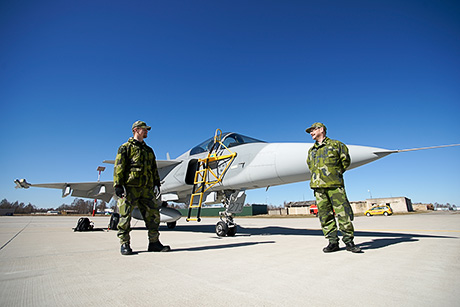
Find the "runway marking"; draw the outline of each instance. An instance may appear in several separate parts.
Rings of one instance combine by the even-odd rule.
[[[24,230],[28,227],[32,220],[31,218],[29,222],[27,225],[25,225],[23,229],[22,229],[17,233],[9,240],[2,246],[0,247],[0,251],[14,239]]]

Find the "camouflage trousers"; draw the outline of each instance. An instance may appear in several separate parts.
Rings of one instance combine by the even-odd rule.
[[[318,213],[323,233],[326,239],[328,239],[330,243],[339,243],[337,224],[335,217],[336,215],[340,231],[342,234],[342,240],[345,244],[354,240],[354,228],[352,222],[354,218],[353,212],[346,195],[345,189],[342,187],[334,188],[314,189],[314,192],[318,208]]]
[[[132,212],[135,207],[138,207],[141,213],[148,231],[148,236],[149,242],[155,242],[159,240],[159,232],[160,216],[157,202],[154,197],[153,191],[151,189],[126,187],[126,196],[123,198],[119,198],[117,204],[119,210],[120,218],[118,225],[118,235],[121,244],[130,243],[130,236]]]

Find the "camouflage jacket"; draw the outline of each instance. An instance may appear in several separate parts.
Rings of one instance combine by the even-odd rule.
[[[321,145],[317,142],[310,148],[307,159],[307,163],[312,175],[310,183],[310,188],[329,188],[344,187],[343,174],[350,165],[351,161],[347,146],[341,142],[336,140],[332,140],[326,137]]]
[[[131,187],[141,187],[152,188],[155,186],[160,186],[160,179],[157,168],[156,159],[154,152],[145,142],[140,142],[131,137],[128,141],[119,147],[115,162],[114,171],[114,186],[121,185]]]

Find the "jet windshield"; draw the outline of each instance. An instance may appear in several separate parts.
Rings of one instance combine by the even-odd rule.
[[[256,139],[239,134],[235,133],[224,133],[222,136],[222,143],[228,148],[244,144],[253,143],[266,143],[266,142]],[[214,143],[214,137],[212,137],[200,144],[195,147],[190,151],[190,155],[198,154],[204,152],[208,152],[212,147]]]

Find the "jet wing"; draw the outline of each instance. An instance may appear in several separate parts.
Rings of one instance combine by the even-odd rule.
[[[62,197],[65,197],[69,195],[76,197],[91,198],[100,199],[109,202],[114,194],[113,181],[97,182],[91,182],[69,183],[53,183],[33,184],[29,183],[24,179],[15,179],[16,188],[21,188],[38,187],[45,188],[62,189]]]
[[[99,199],[109,202],[114,194],[113,181],[97,182],[56,183],[47,183],[33,184],[29,183],[24,179],[17,179],[14,181],[16,184],[16,188],[25,188],[34,187],[58,189],[62,190],[62,197],[70,196],[77,197]],[[157,160],[157,166],[159,170],[168,167],[180,164],[183,161],[177,160]],[[114,164],[115,160],[106,160],[102,163]]]

